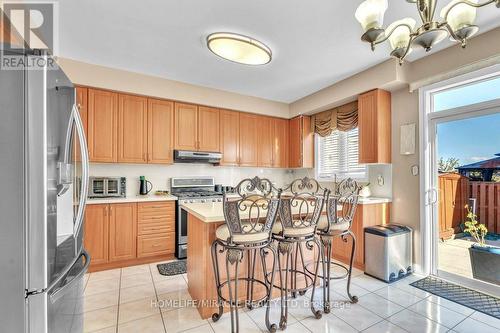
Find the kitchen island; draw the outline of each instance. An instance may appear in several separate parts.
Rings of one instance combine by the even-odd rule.
[[[212,243],[216,238],[215,233],[217,228],[225,222],[222,202],[216,203],[197,203],[183,204],[182,208],[188,212],[188,241],[187,264],[188,289],[192,298],[196,303],[201,317],[205,319],[211,317],[213,313],[217,312],[217,294],[215,284],[211,252],[211,247]],[[222,281],[226,280],[225,257],[225,252],[223,253],[218,253],[219,257],[220,272]],[[255,283],[254,288],[253,299],[259,299],[265,295],[265,288]],[[245,254],[242,262],[240,263],[238,276],[243,277],[247,275],[247,258]],[[304,257],[306,265],[312,262],[315,255],[316,250],[308,250],[304,248]],[[255,277],[262,281],[264,277],[261,261],[257,260],[255,271]],[[238,289],[239,299],[245,299],[246,295],[246,283],[240,281]],[[266,257],[267,267],[272,267],[272,254]],[[280,296],[279,289],[274,288],[272,299]],[[226,287],[223,291],[223,296],[227,298],[228,290]],[[279,285],[279,278],[276,272],[275,279],[275,284]],[[298,284],[303,283],[303,278],[297,277]]]

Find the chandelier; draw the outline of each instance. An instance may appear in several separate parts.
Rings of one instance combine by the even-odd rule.
[[[376,45],[389,40],[392,51],[391,56],[397,58],[402,65],[404,58],[412,51],[412,48],[416,46],[424,48],[427,52],[431,50],[433,46],[449,36],[451,40],[461,43],[462,48],[466,47],[468,39],[480,29],[474,23],[476,16],[476,8],[485,6],[494,3],[500,9],[500,0],[488,0],[482,3],[477,0],[453,0],[440,11],[441,21],[434,20],[437,0],[405,0],[410,3],[415,3],[423,24],[416,29],[416,21],[412,18],[404,18],[394,22],[385,29],[383,27],[383,16],[388,7],[388,0],[366,0],[356,9],[355,16],[361,25],[364,32],[360,39],[371,44],[371,49],[374,50]]]

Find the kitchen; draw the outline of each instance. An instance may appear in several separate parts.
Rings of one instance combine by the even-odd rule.
[[[57,332],[246,332],[277,331],[406,332],[423,325],[430,331],[444,329],[467,333],[472,325],[493,332],[500,329],[500,319],[411,286],[431,273],[426,267],[420,193],[422,172],[418,88],[469,71],[494,65],[500,51],[494,42],[499,34],[497,9],[478,11],[478,25],[488,27],[463,50],[448,40],[429,54],[417,49],[400,65],[405,55],[393,51],[391,59],[381,47],[374,52],[359,40],[359,10],[364,2],[318,5],[351,26],[348,35],[338,36],[347,50],[345,55],[334,44],[325,51],[321,31],[337,31],[339,22],[318,25],[312,53],[295,49],[286,28],[293,29],[305,47],[308,34],[289,22],[280,28],[270,22],[283,8],[275,4],[263,15],[264,4],[250,5],[251,18],[244,18],[239,7],[224,1],[214,6],[220,10],[215,20],[198,15],[196,6],[211,14],[210,4],[150,4],[159,10],[153,14],[138,4],[126,3],[140,15],[126,41],[149,53],[131,52],[128,60],[118,40],[123,37],[104,18],[113,18],[122,30],[128,25],[119,18],[131,15],[113,1],[103,5],[93,1],[89,4],[60,3],[58,9],[61,29],[57,72],[46,69],[46,77],[28,73],[26,80],[47,88],[47,98],[34,100],[60,112],[58,117],[26,118],[30,127],[47,121],[48,134],[55,128],[46,150],[42,132],[25,140],[47,154],[27,153],[34,162],[39,157],[47,161],[49,175],[31,165],[29,179],[55,181],[56,195],[48,188],[47,223],[57,222],[56,253],[70,247],[76,272],[53,273],[59,286],[40,278],[47,288],[26,288],[25,300],[51,291],[59,295],[29,306],[27,313],[37,313],[38,307],[45,309],[24,331]],[[240,244],[222,241],[231,239],[233,230],[221,236],[224,227],[231,228],[227,203],[233,200],[249,200],[260,191],[268,194],[256,206],[270,217],[272,199],[299,196],[291,187],[297,180],[318,185],[308,202],[325,200],[313,225],[328,224],[349,205],[338,199],[333,216],[327,207],[344,181],[354,180],[357,188],[355,208],[345,231],[291,238],[298,244],[289,265],[279,244],[275,262],[262,253],[262,264]],[[1,208],[16,207],[9,227],[15,235],[33,234],[25,247],[35,256],[3,257],[0,266],[13,273],[12,262],[30,261],[29,285],[36,285],[33,275],[50,275],[51,235],[36,258],[35,233],[51,233],[51,228],[38,230],[35,222],[19,230],[24,188],[7,179],[14,192]],[[405,252],[396,250],[399,269],[386,278],[370,271],[386,254],[370,260],[372,228],[390,223],[400,227],[389,232],[405,233]],[[16,138],[16,155],[3,173],[25,178],[23,153],[22,120],[10,114],[2,129],[2,142]],[[229,283],[213,282],[232,274],[220,258],[216,260],[214,244],[222,240],[221,248],[244,252]],[[2,73],[2,109],[15,110],[6,95],[16,96],[24,78],[6,76]],[[240,279],[247,282],[235,287],[236,299],[248,296],[255,280],[259,284],[249,305],[234,301],[225,288]],[[264,253],[276,251],[265,246],[293,241],[273,229],[268,232],[272,242],[256,248]],[[239,47],[243,44],[255,47],[249,58],[232,59],[226,48]],[[332,303],[317,312],[308,309],[315,291]],[[285,277],[296,275],[288,288],[278,281],[283,269],[267,269],[274,264],[285,265]],[[415,15],[415,7],[406,3],[392,8],[397,15]],[[149,44],[162,38],[169,40],[159,47],[166,56],[161,60]],[[160,11],[183,13],[170,24],[162,21]],[[299,2],[310,24],[320,12]],[[26,205],[40,200],[33,182]],[[252,18],[267,17],[263,28],[252,27]],[[252,196],[241,193],[245,180],[254,186]],[[19,287],[19,281],[2,287],[2,294]],[[88,30],[80,28],[95,15],[99,18]],[[280,225],[285,218],[281,209],[272,225]],[[5,325],[14,332],[20,327],[13,319]],[[108,47],[109,38],[117,39],[116,49]],[[233,18],[224,22],[224,9],[232,13]],[[290,9],[287,13],[298,20],[302,15]],[[72,304],[71,314],[63,312],[64,304]],[[165,33],[153,30],[157,19]],[[12,241],[3,236],[3,252]],[[304,212],[291,209],[292,220]],[[176,42],[179,55],[168,51]],[[297,64],[308,63],[306,75]],[[23,241],[15,248],[24,254]],[[321,274],[325,260],[332,263]],[[448,322],[436,314],[448,313]],[[28,85],[26,96],[37,89]],[[1,29],[3,38],[13,32]],[[75,293],[74,297],[62,292],[66,289]],[[59,322],[50,319],[64,313]],[[237,44],[219,44],[220,39]],[[185,14],[192,22],[182,21]]]

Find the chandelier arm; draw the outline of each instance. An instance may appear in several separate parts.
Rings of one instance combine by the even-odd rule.
[[[384,42],[392,35],[397,28],[402,27],[407,27],[411,35],[412,31],[412,27],[409,25],[405,23],[401,23],[396,26],[388,33],[384,33],[384,37],[380,38],[376,40],[372,43],[373,46]]]
[[[452,9],[458,5],[463,4],[469,5],[469,6],[477,8],[482,7],[488,5],[492,3],[500,3],[500,1],[498,0],[489,0],[483,3],[474,3],[468,0],[462,0],[460,1],[455,3],[447,9],[447,10],[444,15],[444,20],[447,20],[448,15],[451,10]]]
[[[400,65],[401,65],[405,58],[408,54],[410,49],[411,49],[411,45],[415,37],[416,36],[411,35],[407,45],[405,49],[405,51],[403,55],[399,58]]]

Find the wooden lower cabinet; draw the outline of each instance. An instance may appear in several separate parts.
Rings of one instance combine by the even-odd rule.
[[[354,257],[354,266],[359,269],[364,269],[364,228],[370,226],[384,224],[388,224],[390,220],[390,203],[383,203],[379,204],[358,204],[351,229],[356,238],[356,245]],[[332,252],[333,257],[347,264],[349,263],[352,245],[352,238],[347,236],[347,241],[345,242],[339,237],[335,237],[333,241]]]
[[[175,251],[175,201],[166,202],[126,203],[88,205],[86,209],[84,241],[84,246],[89,253],[91,258],[90,272],[108,269],[122,267],[163,260],[171,259]]]
[[[89,205],[86,207],[84,233],[84,246],[91,256],[91,265],[98,265],[108,262],[109,244],[109,236],[108,209],[108,205]]]
[[[137,247],[136,243],[137,233],[137,203],[126,203],[122,204],[115,204],[109,205],[109,261],[118,261],[132,259],[136,258],[136,253]]]
[[[170,233],[165,233],[148,235],[138,236],[138,258],[144,257],[153,256],[164,254],[170,254],[174,253],[175,247],[175,233],[169,232]]]

